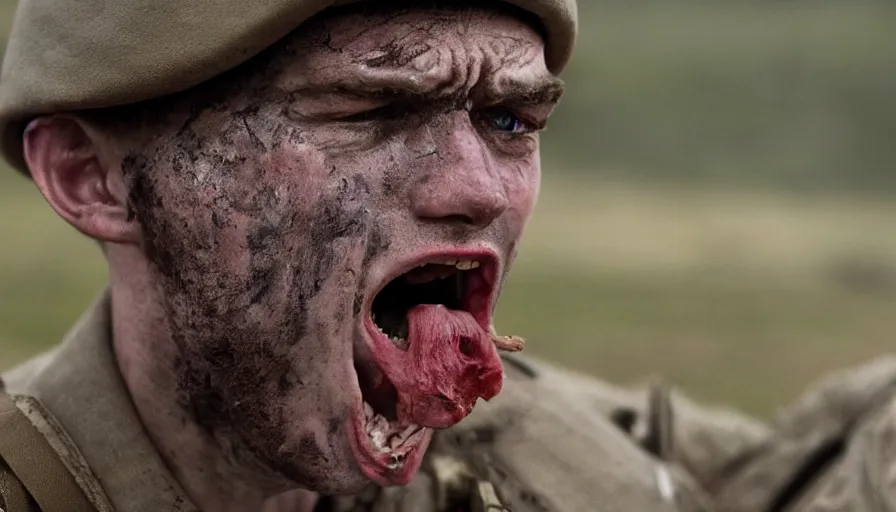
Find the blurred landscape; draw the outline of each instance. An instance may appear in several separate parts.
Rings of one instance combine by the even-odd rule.
[[[896,4],[867,2],[618,2],[589,0],[581,2],[582,31],[577,56],[565,77],[569,90],[544,139],[544,181],[542,198],[499,308],[498,330],[527,337],[529,351],[621,384],[653,375],[664,375],[700,400],[727,403],[766,418],[824,372],[895,350],[896,318]],[[57,342],[105,282],[105,266],[98,249],[56,218],[28,180],[3,169],[0,173],[0,366],[5,368]],[[5,35],[13,8],[8,2],[0,6],[0,27]]]

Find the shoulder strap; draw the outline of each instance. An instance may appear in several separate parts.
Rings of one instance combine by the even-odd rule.
[[[17,477],[2,459],[0,459],[0,511],[7,512],[40,512],[40,510]]]
[[[31,495],[43,512],[97,512],[51,445],[5,392],[0,391],[0,456]]]

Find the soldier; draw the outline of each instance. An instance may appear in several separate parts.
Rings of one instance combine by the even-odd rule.
[[[67,222],[100,244],[109,267],[109,286],[57,348],[6,374],[0,413],[0,493],[5,511],[457,511],[685,511],[710,509],[703,487],[741,454],[754,452],[771,434],[764,425],[725,411],[704,409],[656,385],[643,392],[617,389],[530,359],[496,354],[516,340],[495,335],[490,315],[537,194],[539,178],[538,137],[563,90],[559,76],[570,56],[576,31],[575,0],[438,1],[430,2],[303,0],[183,2],[32,0],[20,3],[7,48],[0,84],[0,125],[5,159],[32,178],[49,205]]]

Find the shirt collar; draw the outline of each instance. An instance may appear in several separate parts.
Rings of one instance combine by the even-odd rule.
[[[85,313],[56,350],[44,357],[37,359],[30,372],[27,364],[18,372],[12,372],[9,391],[33,396],[47,409],[66,431],[99,481],[115,510],[134,512],[198,512],[173,476],[167,469],[144,429],[119,371],[112,346],[110,293],[107,288]],[[27,377],[17,390],[12,384],[16,379],[15,373],[24,373]]]

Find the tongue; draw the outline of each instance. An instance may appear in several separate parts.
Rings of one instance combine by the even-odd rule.
[[[374,355],[377,363],[398,392],[397,417],[401,424],[414,423],[425,427],[444,428],[453,425],[469,414],[478,398],[489,400],[500,392],[503,381],[502,365],[490,336],[478,324],[468,312],[451,310],[441,305],[417,305],[408,312],[409,346],[407,351],[402,350],[383,337],[376,337]]]

